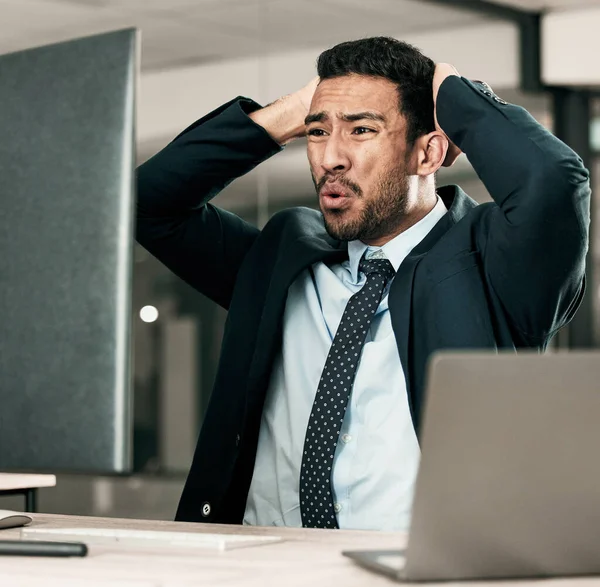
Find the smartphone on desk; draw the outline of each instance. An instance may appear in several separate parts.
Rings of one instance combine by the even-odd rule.
[[[78,542],[64,542],[48,541],[26,540],[0,540],[0,556],[11,556],[64,557],[83,557],[87,555],[88,549],[86,544]]]

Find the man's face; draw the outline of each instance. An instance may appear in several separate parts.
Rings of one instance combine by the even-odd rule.
[[[361,240],[373,244],[392,233],[402,222],[406,214],[408,183],[406,164],[409,155],[406,140],[406,121],[400,112],[397,86],[385,79],[352,74],[322,81],[316,89],[307,120],[308,158],[328,234],[339,240]]]

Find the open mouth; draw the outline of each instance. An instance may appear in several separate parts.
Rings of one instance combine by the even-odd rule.
[[[344,185],[337,181],[330,181],[323,185],[320,191],[320,195],[321,207],[323,212],[330,210],[340,210],[350,207],[354,199],[355,194]]]
[[[322,193],[321,198],[322,206],[327,209],[340,209],[348,206],[351,202],[352,198],[343,194],[335,192],[326,191]]]

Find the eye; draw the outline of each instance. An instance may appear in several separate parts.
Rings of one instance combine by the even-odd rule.
[[[325,136],[325,131],[323,131],[323,129],[316,128],[312,128],[314,129],[309,129],[306,134],[309,136],[320,137]]]
[[[359,135],[376,132],[372,129],[365,127],[360,126],[353,129],[353,134],[357,134]]]

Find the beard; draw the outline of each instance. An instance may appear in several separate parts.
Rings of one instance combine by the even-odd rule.
[[[362,205],[358,218],[345,219],[344,216],[348,214],[348,210],[329,210],[325,213],[321,208],[327,233],[334,239],[342,241],[362,240],[363,242],[382,238],[394,233],[406,217],[408,201],[408,177],[403,166],[388,171],[380,177],[372,196],[365,198],[360,186],[341,176],[336,178],[336,182],[351,190]],[[313,182],[318,195],[329,178],[325,175],[318,183],[313,175]]]

